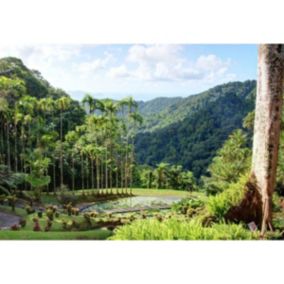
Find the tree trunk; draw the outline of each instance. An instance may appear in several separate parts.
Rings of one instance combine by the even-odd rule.
[[[75,189],[75,164],[74,159],[74,155],[72,152],[72,189],[73,193]]]
[[[99,160],[97,156],[96,158],[96,185],[97,183],[96,187],[99,191],[100,187],[100,172],[99,168],[100,170],[99,164]]]
[[[83,156],[81,153],[81,177],[82,185],[82,189],[83,191],[85,186],[84,185],[84,163]]]
[[[8,121],[6,125],[7,133],[7,165],[9,170],[11,170],[11,162],[10,147],[10,139],[9,135],[10,131],[9,123]]]
[[[254,181],[255,185],[261,196],[262,202],[262,221],[261,228],[262,234],[266,231],[268,226],[272,230],[272,196],[275,185],[279,143],[281,118],[283,97],[284,63],[284,45],[260,45],[258,56],[258,73],[257,92],[255,113],[252,168],[251,176]]]
[[[60,187],[64,186],[63,185],[63,115],[61,110],[60,115]]]
[[[90,160],[91,158],[91,182],[92,186],[91,184],[92,189],[94,189],[94,160],[91,156]]]
[[[14,164],[15,168],[15,171],[17,174],[18,170],[18,159],[17,154],[18,156],[17,145],[17,125],[16,122],[14,126],[15,128],[15,134],[14,149],[14,155],[15,155],[14,159],[15,165]]]

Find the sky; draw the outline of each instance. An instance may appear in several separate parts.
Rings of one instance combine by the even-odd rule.
[[[256,79],[257,63],[257,45],[223,45],[217,44],[195,45],[149,45],[143,44],[115,45],[81,45],[77,44],[71,45],[42,44],[40,45],[28,45],[0,46],[0,57],[12,56],[20,58],[28,68],[37,70],[55,87],[63,89],[75,99],[80,100],[84,93],[91,93],[98,98],[109,97],[116,99],[131,95],[137,100],[148,100],[162,96],[172,97],[189,95],[198,93],[220,84],[232,81],[242,81],[250,79]]]

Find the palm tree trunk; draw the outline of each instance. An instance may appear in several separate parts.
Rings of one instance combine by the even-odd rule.
[[[11,162],[10,147],[10,138],[9,131],[10,133],[9,126],[9,122],[7,121],[6,127],[7,137],[6,135],[7,142],[6,140],[7,144],[7,166],[10,171],[11,169]]]
[[[92,189],[94,189],[94,160],[95,159],[91,158],[91,179]]]
[[[284,69],[284,45],[262,45],[259,47],[258,60],[258,79],[254,126],[253,149],[252,170],[251,175],[257,189],[261,195],[262,199],[262,234],[268,229],[272,229],[272,196],[275,185],[279,143],[281,118],[283,97]]]
[[[97,156],[96,158],[96,187],[99,191],[100,187],[100,172],[99,168],[100,170],[99,164],[99,160]]]
[[[89,162],[88,157],[86,154],[86,183],[87,189],[91,188],[89,186],[89,165],[88,160]]]
[[[55,194],[56,190],[56,161],[54,157],[53,159],[53,191]]]
[[[74,154],[72,154],[72,189],[73,193],[75,189],[75,165],[74,158]]]
[[[124,185],[123,180],[124,166],[122,161],[121,159],[120,168],[121,182],[121,187],[123,193],[123,191]]]
[[[14,156],[15,167],[15,171],[17,174],[18,170],[18,160],[17,155],[18,155],[17,151],[18,153],[17,148],[17,124],[14,125],[15,129],[15,135],[14,148],[14,152],[15,158]]]
[[[108,167],[107,162],[108,156],[107,155],[107,151],[106,149],[105,160],[105,186],[107,190],[108,188]]]
[[[63,183],[63,115],[61,110],[60,115],[60,187],[62,187]]]
[[[81,172],[82,186],[82,190],[83,190],[85,186],[84,185],[84,163],[83,156],[81,153]]]

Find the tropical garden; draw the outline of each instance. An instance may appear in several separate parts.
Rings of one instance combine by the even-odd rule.
[[[238,115],[224,128],[226,132],[213,132],[217,120],[226,121],[221,117],[212,120],[212,107],[220,110],[220,103],[230,104],[225,97],[215,101],[205,95],[201,102],[209,112],[202,114],[208,126],[200,125],[201,118],[187,118],[189,129],[197,124],[199,131],[195,132],[186,141],[185,128],[180,130],[183,145],[195,142],[190,158],[181,163],[175,160],[159,159],[159,151],[167,149],[151,139],[152,150],[147,150],[158,162],[147,162],[147,157],[141,158],[141,154],[149,145],[145,146],[149,134],[141,134],[145,122],[139,110],[139,104],[131,96],[121,100],[98,99],[87,93],[81,102],[75,101],[65,91],[52,87],[37,71],[28,69],[18,58],[2,58],[0,62],[0,239],[54,239],[141,240],[200,240],[283,239],[284,221],[284,190],[284,168],[283,133],[280,126],[282,113],[271,118],[268,113],[266,122],[270,120],[273,131],[266,133],[269,149],[263,148],[257,132],[267,126],[259,117],[263,110],[258,102],[254,83],[247,83],[242,103],[249,105],[256,99],[256,110],[248,108],[244,111],[240,103]],[[193,149],[198,153],[207,155],[202,162],[191,167],[194,154]],[[169,157],[180,150],[177,141],[167,153]],[[275,96],[282,102],[283,88],[278,88]],[[275,50],[273,45],[263,50],[264,55]],[[284,76],[280,71],[275,77],[281,84]],[[207,139],[210,131],[217,135],[214,139]],[[280,111],[281,105],[273,105],[273,99],[270,105]],[[175,138],[169,134],[162,143]],[[282,62],[278,69],[284,69]],[[206,141],[206,146],[198,141]],[[232,111],[227,107],[228,115]],[[259,170],[262,165],[265,170]]]

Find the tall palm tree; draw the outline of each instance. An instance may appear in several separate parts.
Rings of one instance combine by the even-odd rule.
[[[88,106],[88,112],[89,114],[93,114],[96,109],[96,101],[90,94],[86,94],[83,99],[82,102],[83,104]]]
[[[56,101],[56,105],[58,109],[60,112],[60,186],[62,187],[64,183],[63,176],[64,176],[63,171],[64,171],[63,166],[63,114],[69,107],[71,103],[71,99],[69,97],[65,96],[63,96]]]
[[[0,111],[2,127],[1,143],[1,150],[4,151],[0,154],[2,154],[3,163],[4,162],[6,154],[5,153],[5,148],[4,135],[6,131],[6,122],[5,124],[6,118],[6,112],[7,114],[9,107],[8,102],[5,97],[0,97]]]
[[[161,162],[161,163],[157,165],[156,171],[157,187],[159,189],[164,188],[166,184],[166,172],[168,168],[169,164],[167,163]]]
[[[18,143],[18,123],[23,120],[23,115],[20,111],[18,107],[18,103],[17,102],[15,106],[14,119],[14,161],[15,171],[17,174],[18,170],[18,151],[17,147]]]

